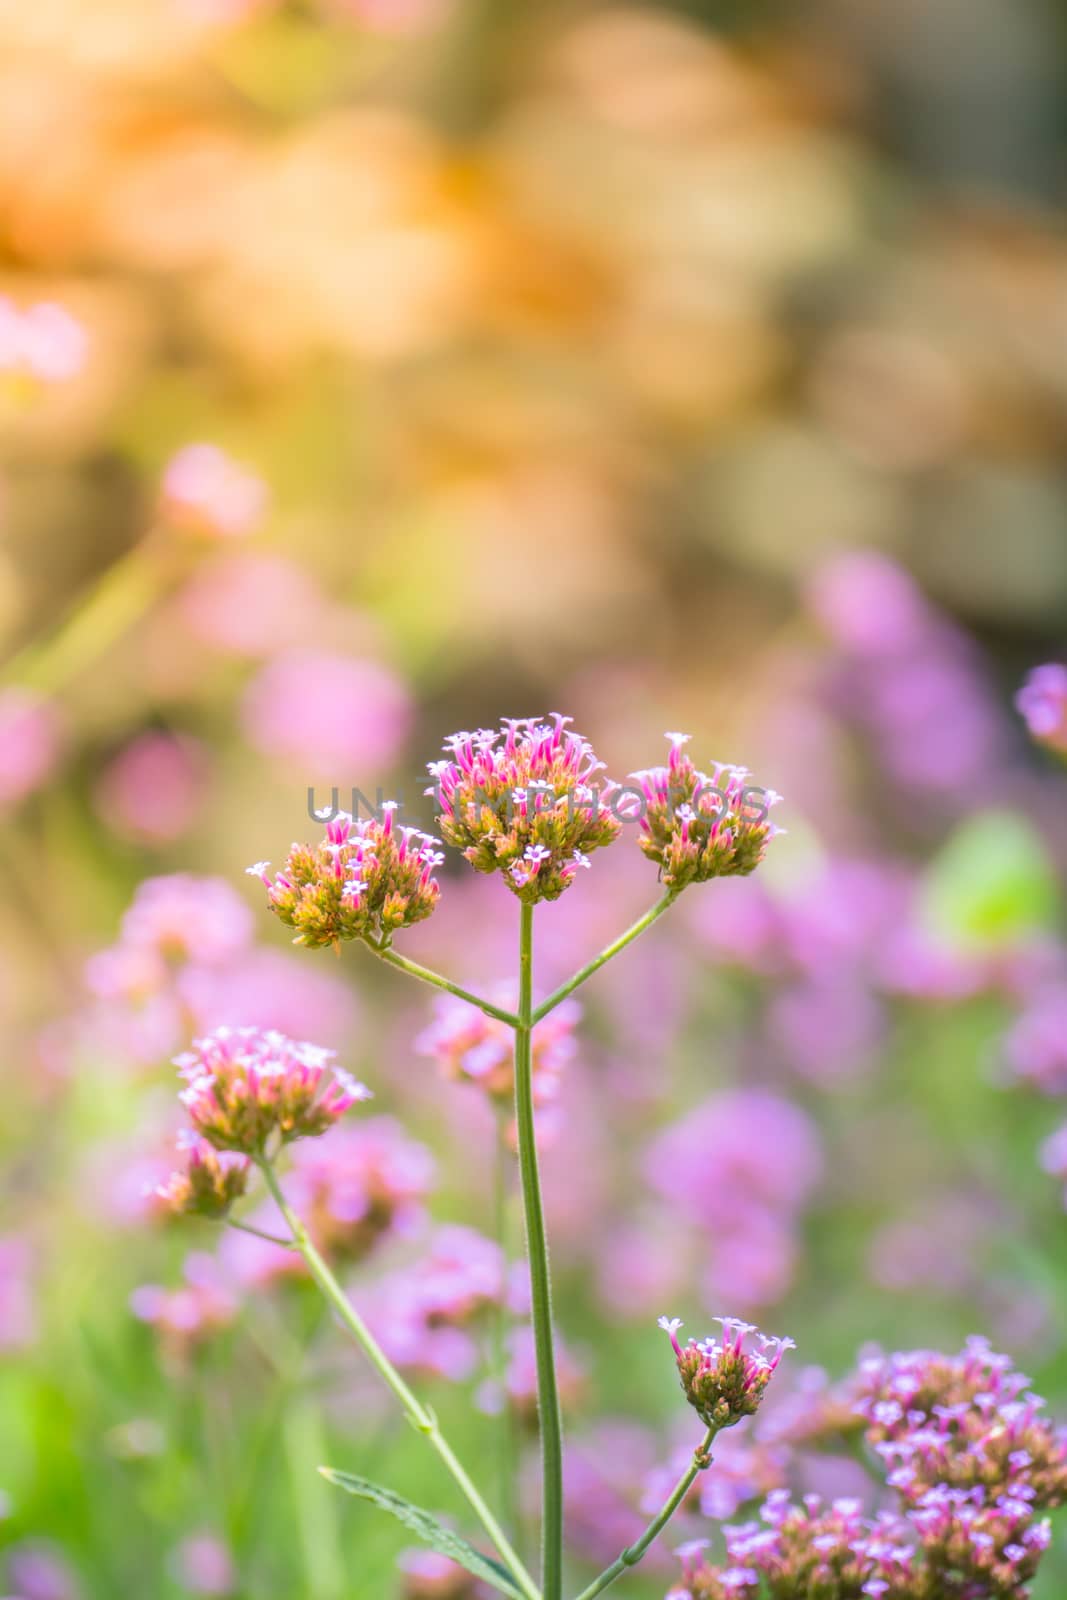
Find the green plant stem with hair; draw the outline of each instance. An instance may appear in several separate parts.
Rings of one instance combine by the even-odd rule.
[[[525,1600],[541,1600],[539,1591],[504,1532],[443,1435],[434,1413],[420,1402],[374,1338],[313,1243],[302,1222],[286,1201],[270,1160],[264,1157],[258,1163],[272,1196],[311,1275],[335,1313],[399,1402],[415,1430],[423,1436],[441,1459],[501,1557]]]

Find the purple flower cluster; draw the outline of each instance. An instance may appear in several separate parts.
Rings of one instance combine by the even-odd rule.
[[[314,1044],[295,1042],[272,1030],[221,1028],[196,1042],[175,1060],[187,1085],[179,1096],[196,1132],[213,1148],[261,1158],[274,1138],[283,1143],[324,1134],[353,1104],[370,1097],[370,1090],[336,1067],[334,1053]]]
[[[700,1545],[683,1549],[683,1583],[671,1591],[670,1600],[792,1600],[803,1594],[826,1600],[1023,1600],[1050,1538],[1048,1523],[1038,1513],[1062,1503],[1067,1493],[1067,1446],[1061,1433],[1039,1417],[1040,1405],[1007,1358],[993,1353],[985,1341],[973,1338],[955,1358],[924,1351],[867,1358],[850,1386],[853,1408],[873,1457],[882,1463],[898,1504],[870,1516],[859,1497],[836,1498],[828,1504],[815,1494],[796,1502],[786,1488],[771,1491],[758,1520],[726,1528],[726,1564],[709,1564]]]
[[[394,932],[431,916],[438,900],[439,886],[432,872],[444,859],[433,838],[415,829],[395,825],[396,803],[386,802],[382,821],[375,817],[357,820],[342,812],[327,823],[325,837],[319,845],[293,844],[282,870],[271,879],[264,861],[247,868],[249,874],[260,878],[268,890],[268,906],[283,923],[297,931],[295,942],[310,948],[339,947],[343,941],[368,938],[388,940]]]
[[[424,1219],[424,1203],[435,1177],[435,1161],[426,1146],[411,1138],[394,1118],[383,1116],[338,1127],[330,1139],[300,1144],[294,1151],[291,1169],[283,1181],[287,1199],[309,1227],[320,1249],[333,1260],[353,1261],[365,1259],[385,1238],[409,1236]]]
[[[1047,663],[1033,669],[1016,697],[1016,706],[1026,722],[1031,734],[1035,739],[1062,754],[1067,754],[1067,665],[1060,663]]]
[[[555,713],[549,723],[534,719],[506,719],[499,730],[454,733],[445,742],[448,758],[428,765],[434,784],[427,791],[439,806],[441,836],[481,873],[500,872],[511,891],[526,903],[558,899],[596,849],[616,840],[622,824],[607,802],[613,788],[598,776],[605,770],[586,739],[566,727],[571,719]]]
[[[667,888],[678,892],[688,884],[725,876],[748,875],[760,863],[770,840],[782,830],[769,820],[768,811],[781,797],[773,791],[751,787],[746,769],[714,762],[710,774],[699,771],[684,750],[690,735],[670,732],[671,747],[667,765],[630,774],[639,782],[645,805],[640,809],[641,849],[659,868],[661,880]]]
[[[475,1230],[461,1225],[445,1225],[435,1231],[427,1251],[414,1266],[394,1271],[361,1290],[361,1304],[367,1321],[391,1360],[402,1367],[460,1381],[471,1376],[479,1362],[478,1326],[487,1310],[505,1299],[508,1286],[503,1254],[498,1245]]]
[[[682,1389],[688,1402],[707,1427],[718,1431],[733,1426],[746,1416],[754,1415],[762,1403],[768,1386],[786,1350],[796,1348],[792,1339],[763,1335],[752,1325],[735,1318],[716,1318],[722,1329],[721,1339],[690,1340],[683,1347],[676,1336],[681,1320],[662,1317],[658,1325],[668,1333],[675,1354]],[[759,1349],[746,1349],[745,1340],[753,1334]]]

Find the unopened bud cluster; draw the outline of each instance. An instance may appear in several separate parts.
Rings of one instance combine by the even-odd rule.
[[[445,740],[449,758],[429,765],[434,784],[429,790],[440,809],[440,830],[445,842],[461,850],[466,860],[481,873],[500,872],[511,891],[526,903],[558,899],[596,849],[617,839],[622,823],[606,803],[610,787],[597,778],[604,770],[586,739],[566,727],[571,719],[555,714],[549,723],[533,719],[506,719],[500,729],[458,733]]]
[[[154,1192],[174,1215],[192,1215],[216,1219],[226,1216],[234,1202],[246,1192],[251,1163],[247,1156],[232,1150],[218,1150],[197,1134],[186,1129],[179,1141],[179,1149],[184,1155],[184,1166]]]
[[[681,1320],[663,1317],[658,1324],[668,1333],[676,1357],[681,1385],[687,1400],[707,1427],[720,1430],[734,1425],[744,1417],[755,1414],[763,1400],[767,1387],[786,1350],[796,1348],[792,1339],[765,1336],[751,1325],[733,1318],[716,1318],[722,1328],[721,1340],[690,1341],[683,1347],[676,1336]],[[745,1339],[754,1334],[760,1350],[745,1350]]]
[[[634,773],[645,803],[639,814],[642,852],[658,865],[663,885],[678,892],[689,884],[718,877],[749,874],[760,864],[769,841],[782,830],[769,820],[769,809],[781,799],[775,792],[750,785],[746,769],[713,762],[711,774],[700,771],[684,751],[689,735],[669,734],[671,749],[667,765]]]
[[[357,820],[341,812],[327,824],[324,840],[319,845],[293,844],[283,869],[271,879],[267,862],[259,862],[246,870],[261,879],[268,891],[268,905],[282,922],[296,931],[296,943],[315,949],[369,937],[380,940],[431,915],[436,905],[440,887],[432,873],[444,858],[433,838],[415,829],[396,825],[394,803],[385,803],[382,820],[375,817]]]
[[[294,1041],[272,1030],[222,1028],[194,1043],[191,1050],[175,1059],[187,1084],[180,1097],[196,1132],[215,1149],[261,1158],[272,1141],[286,1142],[325,1133],[355,1102],[370,1098],[370,1090],[336,1067],[334,1053],[319,1046]]]

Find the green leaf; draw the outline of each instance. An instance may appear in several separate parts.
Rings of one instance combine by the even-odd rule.
[[[995,946],[1056,925],[1058,907],[1055,874],[1036,832],[1024,820],[1010,813],[989,811],[970,818],[955,832],[929,870],[923,894],[924,921],[930,932],[953,945],[975,948]]]
[[[389,1490],[359,1476],[322,1466],[319,1470],[324,1478],[353,1495],[372,1502],[396,1518],[423,1542],[503,1593],[521,1600],[521,1592],[504,1566],[483,1554],[429,1513]]]

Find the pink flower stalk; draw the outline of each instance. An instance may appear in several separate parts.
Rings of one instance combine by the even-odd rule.
[[[60,742],[58,719],[54,707],[31,691],[17,686],[0,691],[0,811],[14,807],[45,783],[53,771],[59,756]]]
[[[750,785],[748,770],[713,762],[711,775],[698,770],[683,749],[690,736],[676,733],[666,735],[672,743],[667,765],[630,774],[640,784],[640,795],[633,791],[626,807],[639,821],[642,833],[640,848],[659,867],[661,882],[676,893],[691,883],[719,877],[750,874],[762,860],[769,841],[784,831],[769,820],[769,810],[782,798],[773,791]]]
[[[272,1137],[286,1143],[299,1138],[319,1136],[329,1130],[353,1104],[370,1098],[370,1091],[336,1066],[334,1053],[314,1044],[298,1043],[272,1030],[222,1028],[194,1042],[191,1050],[175,1059],[188,1086],[179,1096],[197,1132],[216,1149],[234,1151],[255,1158],[262,1158]]]
[[[687,1400],[707,1427],[720,1430],[734,1425],[744,1417],[755,1414],[763,1400],[768,1385],[786,1350],[795,1348],[794,1340],[763,1335],[753,1326],[734,1318],[715,1318],[722,1326],[721,1339],[691,1340],[683,1347],[676,1336],[681,1320],[661,1317],[658,1325],[668,1333],[676,1357],[681,1385]],[[758,1351],[745,1350],[745,1339],[752,1333],[761,1347]]]
[[[84,368],[89,341],[84,328],[61,304],[45,301],[21,308],[6,296],[0,296],[0,374],[36,385],[56,384],[71,381]]]
[[[244,537],[254,532],[263,521],[268,503],[266,486],[260,478],[235,462],[218,447],[209,443],[193,443],[180,449],[165,467],[161,484],[161,513],[166,521],[184,531],[213,538]]]
[[[227,1215],[234,1202],[246,1192],[251,1163],[248,1157],[231,1150],[217,1150],[204,1139],[186,1130],[179,1140],[179,1148],[185,1155],[184,1166],[154,1191],[170,1213],[177,1215],[196,1215],[217,1219]]]
[[[151,730],[137,736],[107,765],[98,782],[96,796],[98,807],[105,820],[122,836],[155,845],[181,838],[197,820],[205,800],[209,761],[206,747],[189,736]]]
[[[550,724],[536,719],[505,719],[499,731],[487,730],[451,735],[445,742],[448,758],[428,765],[434,784],[426,791],[439,807],[441,835],[480,873],[500,872],[510,890],[525,903],[559,899],[595,850],[616,840],[622,825],[608,803],[614,787],[598,777],[605,769],[584,737],[567,729],[571,719],[554,713]]]
[[[387,1238],[411,1235],[424,1217],[424,1203],[435,1178],[435,1161],[426,1146],[410,1138],[394,1118],[383,1116],[340,1127],[329,1141],[302,1144],[295,1152],[292,1167],[284,1181],[286,1196],[310,1228],[319,1248],[331,1259],[350,1261],[363,1260]]]
[[[302,762],[310,778],[353,779],[367,785],[395,761],[403,747],[413,720],[412,699],[407,685],[392,669],[374,660],[310,649],[294,649],[269,661],[250,684],[242,705],[242,723],[250,743],[266,756]]]
[[[413,828],[398,826],[395,821],[396,804],[385,802],[383,820],[372,818],[356,820],[342,812],[327,824],[325,838],[319,845],[293,844],[282,870],[271,880],[264,861],[247,868],[249,874],[260,878],[268,890],[268,905],[284,924],[296,930],[295,943],[311,948],[336,947],[351,939],[389,939],[394,932],[431,916],[441,891],[433,872],[444,859],[433,838]]]
[[[1025,720],[1033,738],[1062,754],[1067,754],[1067,665],[1060,663],[1049,663],[1034,668],[1016,696],[1015,705]]]
[[[195,1347],[216,1332],[230,1325],[238,1315],[238,1302],[224,1281],[216,1259],[202,1251],[187,1256],[183,1269],[185,1285],[177,1290],[168,1290],[156,1285],[145,1285],[136,1289],[130,1297],[130,1308],[137,1319],[155,1328],[169,1354],[180,1359],[186,1359]]]
[[[445,995],[436,1002],[436,1020],[414,1041],[417,1051],[437,1061],[446,1077],[479,1086],[492,1102],[506,1111],[514,1102],[514,1036],[509,1026],[488,1016],[471,1004]],[[582,1009],[574,1000],[565,1001],[532,1030],[534,1109],[546,1108],[556,1101],[563,1070],[575,1055],[575,1033]],[[515,1005],[515,991],[501,987],[494,996],[503,1006]]]

